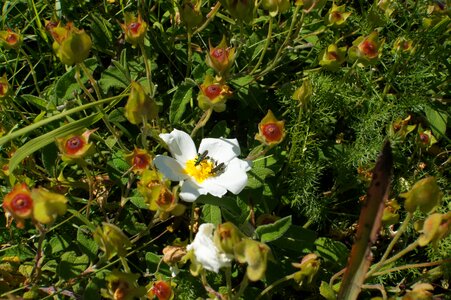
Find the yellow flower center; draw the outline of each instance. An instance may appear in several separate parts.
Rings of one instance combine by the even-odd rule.
[[[197,182],[201,183],[202,182],[206,179],[210,177],[215,176],[215,172],[213,170],[215,167],[214,162],[209,159],[203,159],[199,161],[199,156],[198,156],[194,159],[190,160],[186,162],[185,173],[194,178]]]

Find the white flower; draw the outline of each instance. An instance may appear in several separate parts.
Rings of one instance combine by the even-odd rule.
[[[204,223],[199,226],[199,230],[191,244],[187,246],[187,251],[193,250],[196,258],[197,262],[201,264],[204,269],[218,273],[220,268],[225,267],[231,266],[232,256],[226,254],[220,251],[214,243],[213,238],[214,237],[213,232],[215,225],[211,223]]]
[[[180,181],[181,187],[181,191],[179,195],[182,200],[189,202],[193,202],[200,196],[208,193],[220,198],[229,191],[237,195],[246,186],[248,178],[246,172],[250,170],[250,162],[236,158],[240,153],[240,148],[237,139],[224,139],[206,138],[202,140],[199,147],[199,151],[197,151],[194,143],[190,136],[185,132],[174,129],[170,134],[160,134],[160,137],[166,142],[173,157],[157,155],[154,160],[155,165],[169,180],[176,181]]]

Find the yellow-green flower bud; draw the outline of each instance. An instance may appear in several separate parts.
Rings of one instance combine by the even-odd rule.
[[[244,239],[237,244],[234,249],[236,259],[241,263],[247,263],[248,265],[246,271],[248,278],[252,281],[257,281],[262,279],[265,275],[267,264],[268,257],[271,253],[270,252],[270,248],[266,245],[260,242],[254,240],[248,239]]]
[[[271,146],[277,145],[277,144],[281,143],[284,138],[286,134],[284,125],[286,121],[281,121],[277,120],[271,110],[268,110],[268,112],[264,118],[261,121],[258,126],[259,132],[255,137],[255,139],[261,142],[266,145]]]
[[[106,289],[101,289],[101,296],[107,299],[120,300],[131,300],[142,297],[147,293],[146,288],[138,285],[138,280],[140,276],[138,274],[126,273],[121,272],[117,270],[113,270],[106,278],[107,284]]]
[[[92,46],[92,42],[90,36],[83,30],[78,29],[70,22],[63,28],[60,23],[57,27],[51,29],[51,33],[54,39],[53,48],[57,56],[61,62],[67,65],[72,65],[82,63],[88,56],[90,50]]]
[[[342,47],[338,48],[336,44],[331,44],[320,53],[320,59],[319,64],[324,68],[330,71],[338,71],[341,65],[345,60],[346,52],[346,47]]]
[[[422,234],[418,239],[419,245],[424,246],[432,242],[435,247],[439,241],[447,236],[451,233],[451,211],[446,214],[442,214],[436,213],[431,215],[425,220],[423,225]]]
[[[0,99],[6,98],[8,96],[9,92],[9,85],[8,81],[6,77],[6,74],[5,74],[1,77],[0,78]]]
[[[294,276],[294,280],[300,285],[305,284],[311,284],[313,280],[314,277],[318,271],[320,266],[320,262],[319,258],[316,254],[312,253],[310,253],[303,257],[303,258],[300,263],[292,263],[293,266],[300,269],[300,271],[296,272]]]
[[[155,101],[148,96],[141,85],[137,82],[132,82],[130,95],[127,102],[125,106],[125,116],[130,123],[137,125],[141,124],[145,120],[152,120],[157,118],[158,114],[158,107]]]
[[[203,110],[207,110],[211,108],[217,112],[223,112],[226,108],[226,103],[227,99],[231,97],[232,93],[228,85],[223,84],[222,80],[220,81],[215,80],[212,76],[206,75],[204,82],[200,85],[200,91],[197,98],[199,107]]]
[[[125,13],[125,23],[120,25],[124,32],[126,41],[134,46],[136,46],[143,42],[144,40],[147,29],[147,22],[143,21],[140,14],[136,17],[135,15],[129,13]]]
[[[425,283],[418,283],[414,285],[412,290],[407,292],[402,298],[402,300],[433,300],[433,295],[432,290],[433,292],[434,288],[431,284]]]
[[[310,101],[311,97],[313,94],[313,89],[311,81],[309,78],[305,78],[303,81],[301,86],[293,93],[292,98],[292,99],[297,101],[299,102],[299,106],[304,107],[306,107]]]
[[[413,187],[407,192],[399,195],[405,199],[404,207],[408,212],[413,213],[418,207],[423,213],[428,213],[432,211],[440,204],[443,194],[440,190],[434,177],[427,177],[422,179],[415,183]]]
[[[221,76],[225,75],[229,70],[233,64],[235,60],[235,48],[227,46],[225,37],[224,35],[219,45],[213,48],[209,40],[209,51],[207,55],[206,60],[207,65],[214,69],[217,73]]]
[[[290,7],[290,1],[288,0],[263,0],[262,3],[264,9],[269,10],[270,15],[274,17],[280,13],[280,14],[284,13],[288,11]]]
[[[351,61],[355,61],[356,60],[364,66],[377,62],[382,54],[381,50],[385,40],[384,39],[380,40],[378,38],[378,32],[374,32],[369,35],[365,37],[362,36],[358,38],[353,42],[353,46],[348,50],[348,54]]]
[[[202,1],[198,0],[184,0],[180,6],[179,7],[179,11],[182,22],[184,22],[188,28],[192,28],[197,26],[202,22],[203,18],[200,8],[202,3]]]
[[[385,206],[382,217],[382,224],[385,226],[389,226],[398,223],[399,219],[399,214],[397,213],[400,208],[400,206],[397,201],[395,199],[388,201]]]
[[[414,52],[413,41],[405,38],[406,37],[399,37],[394,41],[392,52],[394,53],[399,52],[412,54]]]
[[[351,12],[346,12],[345,8],[347,7],[344,5],[339,6],[334,3],[333,3],[332,7],[328,12],[325,17],[326,23],[330,26],[339,26],[344,25],[347,19],[351,14]]]
[[[116,255],[123,257],[127,254],[126,248],[132,246],[128,238],[122,231],[120,228],[112,224],[103,222],[103,227],[98,227],[95,231],[93,236],[100,249],[104,252],[104,256],[108,261]]]
[[[77,160],[82,158],[92,153],[92,149],[93,144],[89,142],[89,137],[96,129],[92,130],[87,130],[81,134],[72,134],[65,137],[55,139],[62,156],[63,161],[68,161],[68,162]]]
[[[34,203],[33,214],[33,218],[40,223],[45,224],[52,224],[58,216],[61,216],[65,214],[67,209],[67,201],[68,201],[64,195],[59,194],[51,192],[43,188],[37,188],[32,190],[31,195]]]
[[[23,40],[23,36],[19,33],[13,32],[12,30],[8,29],[5,31],[0,31],[0,45],[5,48],[8,49],[19,49],[22,44]]]
[[[231,16],[238,20],[243,21],[246,23],[250,23],[253,20],[254,16],[254,8],[255,8],[253,0],[220,0],[221,4],[228,10]]]
[[[233,254],[235,245],[243,239],[243,235],[240,231],[234,224],[230,222],[226,222],[218,225],[216,230],[214,233],[214,241],[217,247],[221,249],[224,252],[228,254]]]

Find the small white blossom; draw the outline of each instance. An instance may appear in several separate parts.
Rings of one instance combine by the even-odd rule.
[[[165,177],[173,181],[180,181],[181,187],[180,198],[185,201],[192,202],[196,200],[200,195],[211,194],[217,197],[222,197],[229,191],[237,195],[246,186],[248,178],[246,172],[250,170],[250,162],[236,158],[240,153],[240,148],[237,139],[211,138],[206,138],[201,141],[198,152],[194,143],[190,136],[185,132],[174,129],[170,134],[160,134],[160,137],[166,142],[173,157],[157,155],[154,160],[154,164]]]
[[[204,223],[199,226],[199,230],[191,244],[187,246],[187,251],[193,250],[197,261],[201,264],[204,269],[218,273],[220,268],[225,267],[230,267],[231,265],[232,257],[221,251],[215,244],[213,238],[213,232],[215,225],[211,223]]]

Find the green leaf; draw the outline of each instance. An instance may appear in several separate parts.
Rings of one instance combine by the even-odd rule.
[[[171,272],[169,269],[168,265],[164,263],[161,263],[162,259],[160,256],[152,252],[146,252],[145,257],[146,265],[149,271],[149,273],[153,273],[157,271],[157,270],[161,273],[167,276],[171,276]]]
[[[62,235],[55,235],[50,239],[49,244],[51,248],[51,253],[54,254],[64,250],[70,245],[70,241],[69,241]]]
[[[346,264],[349,251],[345,244],[339,241],[336,241],[330,238],[324,237],[319,237],[315,242],[316,249],[320,256],[326,261],[331,262],[335,264],[340,268],[344,267]]]
[[[262,187],[265,182],[266,177],[270,176],[274,176],[274,172],[270,169],[263,167],[259,167],[255,168],[253,167],[251,171],[248,172],[248,180],[247,187],[251,188],[252,189],[256,189]]]
[[[89,264],[89,260],[88,256],[84,254],[80,255],[73,251],[69,251],[62,254],[60,262],[58,266],[57,271],[58,276],[65,280],[77,277],[79,275],[84,271],[85,271]]]
[[[81,89],[75,78],[76,68],[72,68],[69,72],[65,73],[57,82],[55,88],[55,94],[57,101],[57,105],[63,104],[65,100],[74,99],[74,92],[81,93]],[[90,58],[84,62],[88,69],[92,72],[98,66],[96,58]],[[88,78],[82,71],[80,80],[84,85],[88,80]]]
[[[231,213],[235,215],[239,215],[241,213],[241,209],[240,208],[237,204],[236,199],[235,197],[227,196],[220,198],[207,194],[209,195],[201,195],[196,201],[196,203],[201,204],[208,204],[220,207],[227,210]]]
[[[302,226],[291,225],[284,235],[278,239],[271,242],[270,241],[271,245],[277,246],[278,248],[297,253],[310,253],[314,251],[315,247],[314,243],[316,238],[316,233],[311,230],[300,227]]]
[[[43,149],[41,156],[42,161],[45,168],[48,173],[51,177],[57,177],[56,170],[56,163],[58,156],[58,149],[56,145],[57,144],[50,144],[46,146]]]
[[[426,107],[425,110],[426,117],[429,123],[436,138],[439,139],[440,137],[445,135],[447,126],[447,121],[448,115],[444,112],[440,112],[437,110],[435,110],[430,107]]]
[[[202,208],[202,213],[204,221],[208,223],[212,223],[216,225],[221,224],[222,222],[221,210],[218,206],[207,204],[205,204]]]
[[[144,200],[144,197],[140,195],[136,195],[128,198],[132,204],[133,203],[137,208],[144,209],[148,209],[148,206]]]
[[[68,209],[68,212],[72,214],[72,215],[78,219],[88,227],[91,231],[95,231],[96,227],[93,223],[88,220],[85,216],[81,214],[76,210],[72,209]]]
[[[27,94],[21,96],[26,102],[33,105],[42,110],[46,110],[44,111],[50,110],[54,110],[56,109],[55,105],[51,102],[47,100],[33,95]]]
[[[283,236],[290,227],[292,224],[292,218],[291,216],[287,216],[281,219],[280,219],[273,223],[272,224],[262,225],[256,228],[255,233],[257,237],[261,242],[265,243],[273,241],[278,239]]]
[[[99,81],[99,85],[101,86],[102,90],[107,91],[111,88],[119,88],[123,89],[127,88],[130,84],[130,82],[127,77],[127,75],[124,71],[124,69],[120,69],[112,65],[111,65],[104,71],[102,73],[101,77]]]
[[[320,287],[320,292],[321,296],[322,296],[328,300],[335,300],[337,299],[336,295],[334,291],[330,285],[324,281],[322,281]]]
[[[169,117],[170,123],[174,125],[180,123],[182,117],[186,109],[186,105],[192,100],[193,88],[193,84],[187,81],[180,86],[179,86],[174,95],[172,99],[169,113]]]
[[[40,136],[31,140],[17,150],[11,159],[9,163],[9,169],[12,174],[15,168],[19,165],[21,161],[31,154],[38,150],[55,141],[56,138],[62,137],[73,133],[90,126],[95,123],[101,119],[101,113],[92,115],[71,123],[65,125]]]
[[[89,258],[91,262],[96,260],[97,257],[98,247],[97,243],[95,242],[93,238],[90,230],[88,226],[83,225],[78,228],[77,233],[77,239],[78,245],[82,253],[86,254]]]

